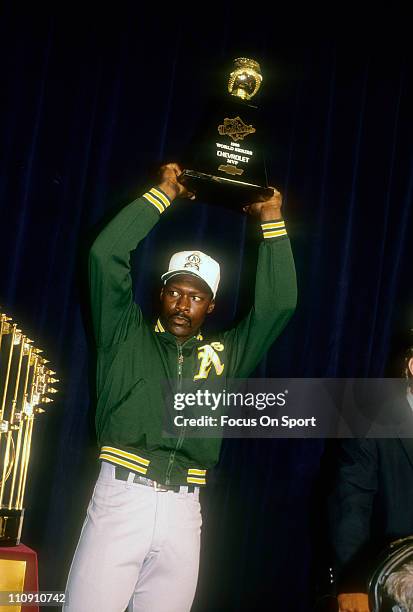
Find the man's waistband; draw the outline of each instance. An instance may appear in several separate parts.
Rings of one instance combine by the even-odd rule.
[[[135,473],[121,466],[115,466],[115,478],[118,480],[128,481],[130,473],[134,475],[131,479],[132,483],[140,484],[151,487],[158,491],[162,492],[171,491],[179,493],[199,493],[199,487],[194,485],[164,485],[153,480]]]
[[[165,468],[164,463],[166,464],[167,458],[159,459],[153,456],[149,458],[144,456],[144,453],[140,451],[136,452],[127,451],[111,446],[105,445],[101,447],[99,458],[118,467],[124,468],[129,472],[133,472],[152,481],[156,481]],[[180,473],[180,477],[174,479],[183,482],[185,486],[201,486],[206,485],[206,481],[207,469],[194,468],[183,468],[186,470]],[[181,485],[172,485],[176,487]]]

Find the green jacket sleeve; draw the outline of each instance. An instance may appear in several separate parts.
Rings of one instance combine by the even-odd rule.
[[[131,327],[141,324],[142,316],[140,308],[133,300],[130,261],[130,255],[158,221],[160,215],[171,202],[159,188],[154,188],[125,207],[113,218],[98,236],[92,246],[89,257],[89,277],[92,317],[94,332],[97,346],[103,348],[125,341]]]
[[[286,232],[284,220],[262,223],[263,240],[259,248],[255,287],[255,294],[254,303],[247,316],[234,328],[224,333],[223,341],[227,351],[227,376],[242,378],[248,377],[258,364],[271,345],[284,328],[295,310],[297,299],[297,291],[295,267],[289,239]]]

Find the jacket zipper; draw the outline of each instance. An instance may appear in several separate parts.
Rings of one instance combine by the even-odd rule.
[[[170,478],[175,458],[176,453],[182,446],[185,434],[185,426],[180,431],[180,433],[175,448],[170,454],[167,467],[166,474],[165,484],[168,485],[170,484]],[[177,391],[180,392],[182,388],[182,381],[183,363],[184,359],[182,349],[182,345],[177,342],[177,351],[178,355],[177,362]]]

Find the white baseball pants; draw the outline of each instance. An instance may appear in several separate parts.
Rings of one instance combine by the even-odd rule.
[[[70,570],[66,590],[68,601],[63,610],[70,612],[89,612],[94,609],[103,612],[123,612],[127,608],[128,612],[189,612],[194,598],[198,576],[201,527],[202,523],[198,493],[159,491],[141,484],[133,483],[134,474],[130,472],[128,481],[115,480],[115,466],[103,461],[101,470],[92,495]]]

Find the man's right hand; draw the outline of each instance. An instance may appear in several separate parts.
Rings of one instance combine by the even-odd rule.
[[[163,190],[170,199],[173,200],[177,197],[184,198],[195,199],[195,195],[186,189],[186,188],[178,179],[182,172],[182,170],[177,163],[169,163],[162,166],[159,171],[160,180],[158,187]]]
[[[368,597],[368,595],[364,593],[343,593],[339,594],[337,598],[339,606],[339,612],[370,612]]]

